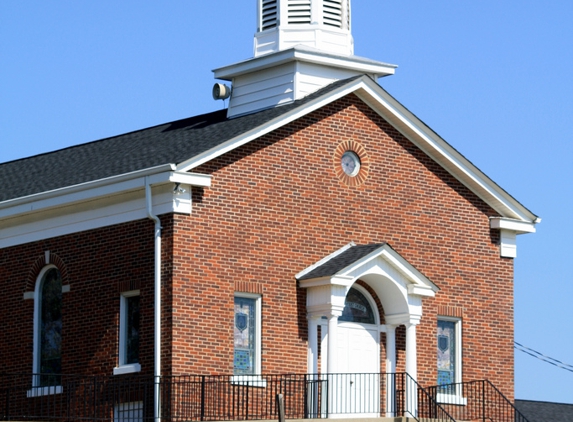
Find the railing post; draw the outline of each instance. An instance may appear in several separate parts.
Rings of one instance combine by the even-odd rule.
[[[396,388],[397,390],[396,381],[396,373],[387,373],[386,376],[386,417],[396,417],[396,401]]]
[[[246,384],[246,401],[245,416],[245,420],[248,420],[249,418],[249,381],[247,381]]]
[[[201,393],[200,412],[200,420],[204,422],[205,412],[205,375],[201,375]]]
[[[285,415],[284,402],[284,398],[282,394],[277,394],[276,396],[276,400],[278,411],[278,421],[281,422],[285,422]]]
[[[9,406],[10,400],[10,388],[6,388],[6,397],[5,410],[5,414],[4,416],[5,420],[10,420],[10,412]]]
[[[94,421],[97,416],[96,407],[97,400],[96,396],[97,386],[97,377],[94,376],[93,379],[93,398],[92,396],[93,404],[93,413]]]
[[[485,422],[486,420],[486,407],[485,384],[485,380],[482,380],[482,421]]]
[[[312,391],[307,387],[309,387],[307,379],[307,374],[304,374],[303,379],[303,396],[304,394],[303,403],[304,407],[303,414],[304,418],[307,419],[309,418],[309,391]]]

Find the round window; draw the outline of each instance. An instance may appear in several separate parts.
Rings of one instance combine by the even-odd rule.
[[[349,176],[355,176],[359,173],[361,163],[360,159],[356,153],[352,151],[345,151],[341,158],[341,165],[343,172]]]

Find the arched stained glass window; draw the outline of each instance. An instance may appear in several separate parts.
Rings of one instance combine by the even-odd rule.
[[[345,301],[345,306],[342,314],[338,319],[338,321],[354,322],[359,323],[374,324],[376,323],[373,310],[368,300],[362,292],[352,287],[347,294]]]
[[[62,308],[62,281],[60,273],[56,268],[50,268],[44,274],[40,282],[37,299],[38,303],[36,320],[37,328],[36,351],[37,361],[35,371],[43,375],[37,377],[37,386],[59,385],[61,370]]]

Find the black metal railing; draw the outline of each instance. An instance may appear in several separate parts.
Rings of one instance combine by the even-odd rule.
[[[425,389],[433,398],[457,420],[469,421],[514,422],[529,422],[499,390],[488,379],[468,382],[451,384],[430,387]]]
[[[285,416],[291,419],[309,419],[335,417],[370,416],[407,417],[422,421],[451,422],[463,420],[527,422],[491,383],[483,381],[424,389],[406,373],[389,374],[383,373],[366,374],[292,374],[251,376],[199,375],[164,376],[159,379],[160,413],[163,421],[218,421],[276,419],[278,415],[276,400],[278,394],[283,395]],[[0,374],[0,420],[39,421],[149,421],[154,419],[154,400],[155,378],[147,375],[95,376],[62,375],[58,377],[45,378],[29,374]],[[41,386],[31,386],[39,380],[43,380]]]

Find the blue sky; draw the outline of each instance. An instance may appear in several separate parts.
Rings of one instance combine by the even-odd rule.
[[[396,75],[379,80],[382,86],[487,174],[542,219],[536,234],[518,236],[518,257],[515,261],[515,338],[519,343],[573,366],[573,279],[570,265],[573,252],[573,137],[571,127],[573,112],[573,2],[562,0],[407,1],[353,0],[353,20],[355,54],[399,65]],[[211,100],[212,69],[251,57],[255,26],[255,0],[181,1],[58,1],[4,0],[0,2],[0,163],[219,109],[224,103]],[[516,351],[516,398],[573,403],[573,374]]]

